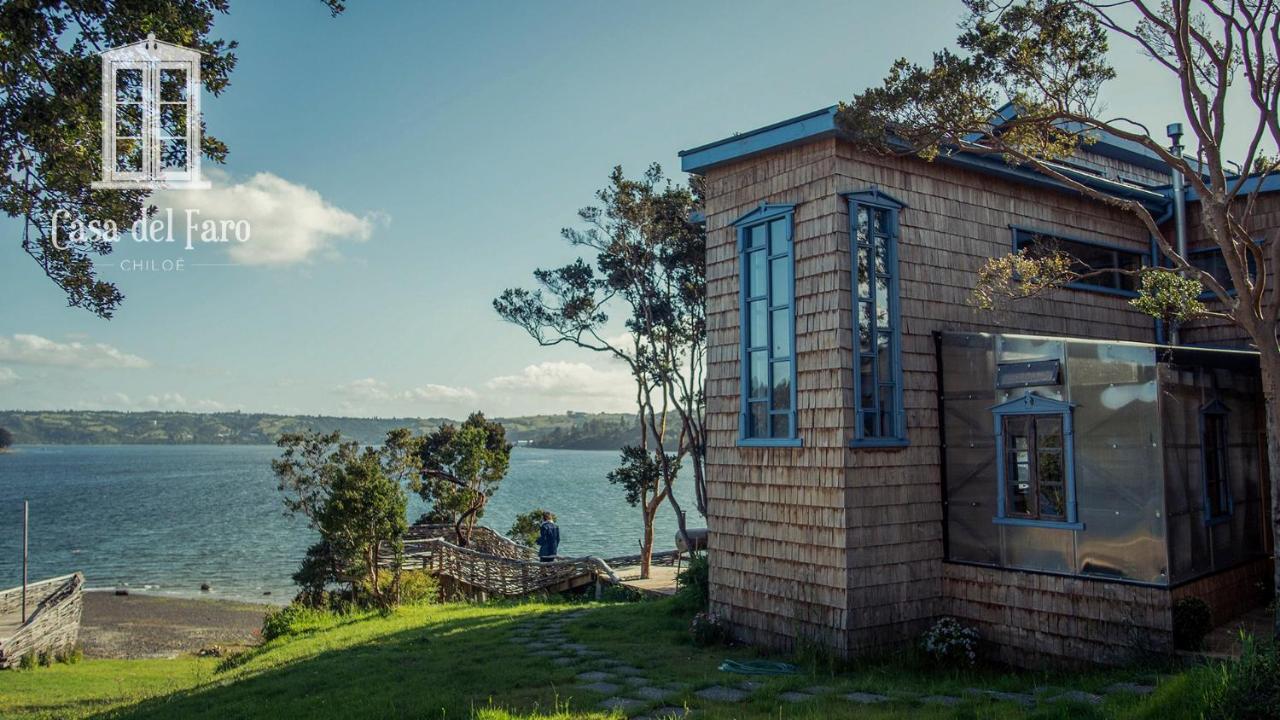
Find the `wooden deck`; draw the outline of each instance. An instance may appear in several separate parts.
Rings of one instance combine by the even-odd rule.
[[[615,568],[615,572],[620,578],[620,585],[636,590],[645,595],[658,596],[669,596],[674,595],[677,589],[677,568],[673,566],[665,566],[653,565],[651,570],[649,579],[639,579],[640,566],[632,566]]]

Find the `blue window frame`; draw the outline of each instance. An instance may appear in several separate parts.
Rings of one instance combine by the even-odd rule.
[[[992,521],[999,524],[1082,530],[1084,526],[1078,519],[1075,490],[1072,404],[1029,392],[992,408],[996,433],[997,515]]]
[[[794,205],[762,204],[736,221],[740,262],[740,337],[741,399],[739,445],[800,446],[796,418],[796,394],[793,233]]]
[[[902,383],[898,261],[899,213],[906,205],[875,188],[867,191],[844,194],[849,206],[854,320],[854,391],[855,421],[853,445],[863,447],[899,447],[907,445]]]
[[[1209,273],[1232,295],[1237,294],[1224,257],[1220,248],[1216,246],[1197,249],[1189,251],[1186,258],[1189,264],[1196,268]],[[1256,258],[1250,253],[1247,257],[1247,266],[1250,277],[1256,280],[1257,275]],[[1216,300],[1217,296],[1210,290],[1206,289],[1199,296],[1199,300]]]
[[[1137,277],[1132,273],[1149,264],[1149,251],[1126,248],[1096,241],[1079,239],[1040,230],[1010,225],[1013,235],[1013,250],[1016,252],[1026,248],[1033,254],[1037,252],[1061,251],[1075,260],[1072,269],[1078,272],[1092,271],[1100,273],[1066,284],[1070,288],[1129,297],[1137,297]]]
[[[1230,489],[1230,474],[1227,454],[1228,444],[1227,424],[1229,411],[1219,400],[1213,400],[1200,410],[1199,425],[1201,440],[1201,464],[1203,495],[1203,517],[1206,524],[1213,524],[1228,521],[1233,511],[1233,500]]]

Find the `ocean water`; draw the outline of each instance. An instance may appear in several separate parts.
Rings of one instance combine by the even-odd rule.
[[[302,518],[286,516],[269,463],[280,451],[273,446],[19,446],[0,456],[0,588],[21,584],[22,500],[30,501],[30,578],[37,579],[82,570],[90,588],[130,587],[131,592],[285,602],[296,592],[289,578],[315,535]],[[561,554],[606,556],[638,553],[641,523],[638,509],[628,507],[619,488],[610,484],[605,476],[617,464],[617,452],[515,448],[508,475],[488,505],[483,523],[505,533],[518,513],[542,506],[557,514],[562,536]],[[657,520],[657,549],[673,548],[677,520],[665,503]],[[694,505],[691,477],[684,477],[678,492],[692,528],[704,524]],[[414,521],[423,510],[420,500],[410,495],[409,520]],[[209,594],[199,590],[206,581],[213,589]]]

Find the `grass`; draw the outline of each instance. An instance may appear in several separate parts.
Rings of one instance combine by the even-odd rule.
[[[296,634],[281,637],[233,659],[187,658],[172,660],[87,660],[78,664],[0,673],[0,718],[309,718],[474,718],[481,720],[590,720],[617,717],[598,710],[602,696],[577,689],[573,678],[583,667],[559,667],[523,651],[508,640],[513,624],[549,618],[577,606],[561,603],[532,602],[515,604],[415,606],[384,616],[374,614],[316,619]],[[741,683],[745,678],[717,671],[721,660],[758,657],[750,648],[697,649],[686,638],[687,618],[665,601],[627,604],[590,604],[588,612],[566,624],[569,637],[642,669],[655,683],[678,682],[686,687],[670,704],[690,706],[698,718],[719,719],[860,717],[875,720],[918,718],[1013,719],[1024,718],[1114,718],[1126,720],[1194,720],[1200,717],[1200,670],[1162,678],[1158,691],[1150,697],[1111,696],[1100,706],[1057,703],[1026,710],[1012,703],[970,697],[955,707],[927,706],[906,698],[876,706],[853,706],[839,696],[854,689],[893,695],[962,694],[967,687],[1030,693],[1052,687],[1095,692],[1116,681],[1146,677],[1139,670],[1062,675],[980,669],[958,673],[930,671],[903,657],[840,667],[812,658],[805,662],[803,675],[763,679],[764,687],[738,705],[707,703],[692,694],[704,686]],[[796,706],[779,700],[778,693],[816,685],[831,686],[838,691]]]

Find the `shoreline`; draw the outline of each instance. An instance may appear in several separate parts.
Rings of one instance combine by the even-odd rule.
[[[223,598],[188,598],[139,593],[120,596],[111,591],[94,590],[84,592],[80,636],[80,643],[87,657],[125,659],[148,658],[172,658],[218,647],[239,647],[255,645],[261,641],[260,630],[264,614],[278,606]]]

